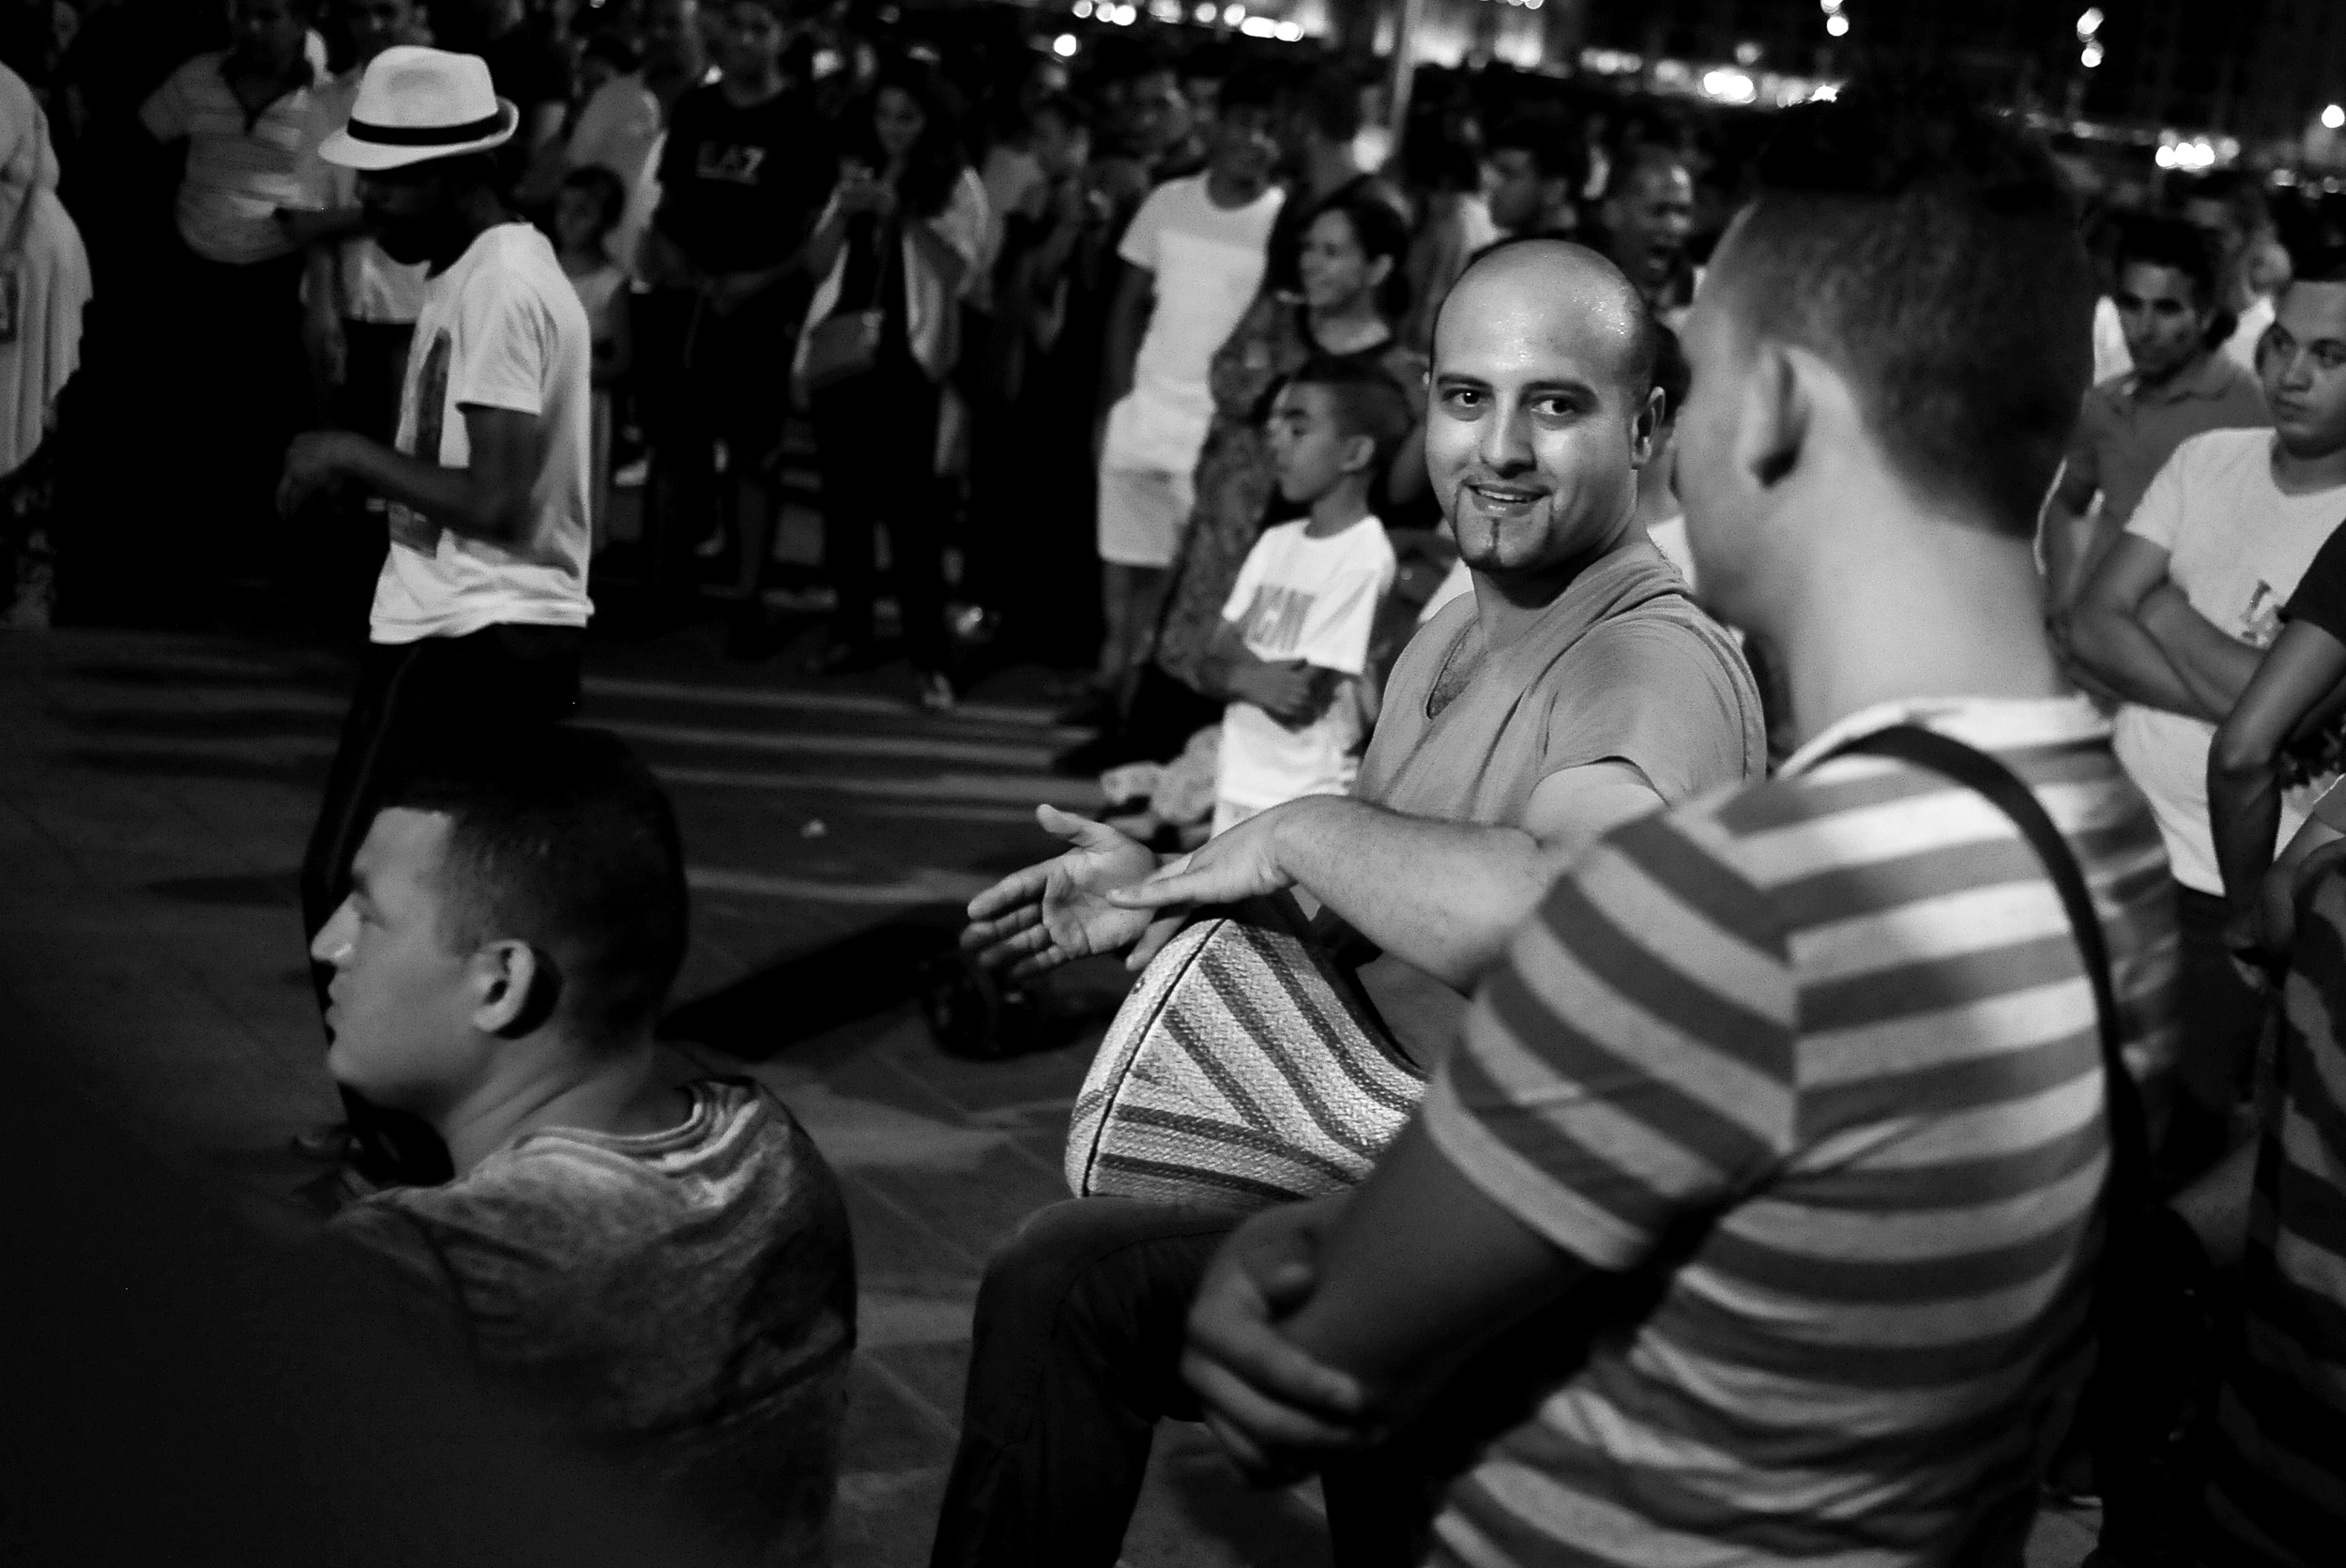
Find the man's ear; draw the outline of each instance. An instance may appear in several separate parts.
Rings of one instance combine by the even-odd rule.
[[[1347,438],[1342,471],[1346,473],[1373,473],[1376,467],[1378,448],[1375,437],[1365,434],[1356,434]]]
[[[1645,403],[1633,419],[1630,430],[1631,450],[1631,468],[1640,471],[1651,463],[1655,452],[1664,417],[1665,394],[1659,387],[1650,388]]]
[[[1761,490],[1775,487],[1798,468],[1809,437],[1814,410],[1796,358],[1780,344],[1761,343],[1754,349],[1743,379],[1743,411],[1734,454],[1737,465]]]
[[[1363,274],[1369,289],[1373,293],[1383,286],[1391,275],[1395,265],[1395,258],[1389,255],[1381,255],[1372,259]]]
[[[489,943],[473,955],[468,977],[477,998],[471,1020],[476,1030],[513,1040],[535,1031],[550,1016],[560,989],[559,975],[547,953],[515,937]]]

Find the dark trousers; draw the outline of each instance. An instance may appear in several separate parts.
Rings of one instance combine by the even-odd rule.
[[[825,568],[838,597],[832,638],[851,644],[873,638],[873,609],[877,591],[876,529],[883,521],[888,525],[892,575],[901,610],[906,652],[916,668],[942,669],[946,651],[942,554],[945,494],[935,474],[940,390],[910,359],[883,359],[878,369],[816,392],[812,408],[821,476]]]
[[[780,287],[725,315],[718,315],[693,291],[664,288],[632,297],[631,324],[636,334],[633,376],[654,455],[654,515],[647,517],[647,567],[655,587],[675,593],[688,586],[694,573],[693,551],[720,527],[735,535],[738,547],[753,533],[759,550],[771,543],[770,516],[743,523],[739,515],[742,485],[767,486],[767,469],[782,440],[787,417],[794,328],[803,303]],[[725,472],[717,471],[717,447],[725,447]],[[755,562],[741,574],[754,580]]]
[[[1155,1425],[1162,1419],[1196,1419],[1196,1408],[1178,1372],[1187,1312],[1212,1256],[1236,1224],[1231,1216],[1111,1198],[1084,1198],[1058,1204],[1032,1216],[990,1262],[977,1300],[962,1428],[933,1547],[932,1568],[1113,1568],[1146,1471]]]
[[[566,627],[495,626],[461,638],[426,638],[408,644],[369,644],[362,655],[359,677],[304,860],[301,880],[305,937],[312,941],[349,892],[351,863],[400,772],[428,750],[462,743],[465,735],[571,717],[578,707],[582,632]],[[449,1158],[438,1138],[418,1118],[373,1106],[345,1088],[343,1092],[354,1137],[354,1163],[372,1179],[426,1185],[449,1179]],[[323,1013],[332,967],[312,961],[312,972]]]
[[[1113,1568],[1143,1482],[1156,1423],[1199,1413],[1179,1369],[1188,1311],[1210,1262],[1237,1222],[1229,1214],[1095,1196],[1060,1203],[1033,1215],[990,1261],[977,1299],[963,1423],[932,1553],[931,1568]],[[1334,1560],[1342,1568],[1399,1568],[1420,1560],[1445,1485],[1470,1464],[1483,1439],[1518,1424],[1584,1355],[1586,1318],[1538,1315],[1478,1350],[1387,1445],[1333,1467],[1322,1475]]]
[[[2157,1158],[2161,1180],[2179,1186],[2200,1174],[2224,1153],[2230,1116],[2246,1093],[2265,1012],[2265,1002],[2235,968],[2222,938],[2228,912],[2224,899],[2178,885],[2180,1044],[2175,1077],[2180,1089]]]

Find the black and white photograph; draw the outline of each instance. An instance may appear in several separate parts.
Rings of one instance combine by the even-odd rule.
[[[9,1331],[0,1334],[0,1564],[34,1568],[2338,1568],[2346,1516],[2346,2],[2277,0],[0,0],[0,1123]]]

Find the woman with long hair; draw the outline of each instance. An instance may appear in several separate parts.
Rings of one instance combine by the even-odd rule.
[[[838,596],[829,647],[814,665],[822,674],[877,663],[876,530],[887,523],[905,645],[924,707],[950,708],[955,697],[948,673],[941,543],[945,501],[936,470],[944,385],[958,354],[960,304],[974,280],[984,239],[985,198],[962,152],[955,102],[935,71],[921,60],[901,60],[880,69],[864,110],[847,121],[837,186],[807,245],[810,269],[819,279],[797,352],[796,374],[813,415],[822,481],[826,567]]]
[[[1126,728],[1130,747],[1152,755],[1178,751],[1191,731],[1218,718],[1225,696],[1211,687],[1206,659],[1240,569],[1267,521],[1276,495],[1275,471],[1265,422],[1278,386],[1311,358],[1358,358],[1375,364],[1421,406],[1427,361],[1397,336],[1409,297],[1403,269],[1411,236],[1401,216],[1377,193],[1339,192],[1300,228],[1299,295],[1264,292],[1214,357],[1209,376],[1216,410],[1196,472],[1196,505],[1181,546],[1153,652],[1153,669],[1135,696]],[[1422,425],[1403,442],[1375,497],[1381,515],[1426,489]]]

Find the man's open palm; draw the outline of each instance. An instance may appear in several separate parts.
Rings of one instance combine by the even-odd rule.
[[[1073,845],[1066,853],[1007,876],[971,900],[961,945],[990,969],[1007,966],[1012,979],[1030,977],[1076,959],[1120,951],[1141,939],[1153,917],[1149,911],[1121,909],[1105,901],[1108,891],[1135,884],[1156,871],[1156,854],[1111,827],[1044,805],[1036,808],[1040,826]]]

